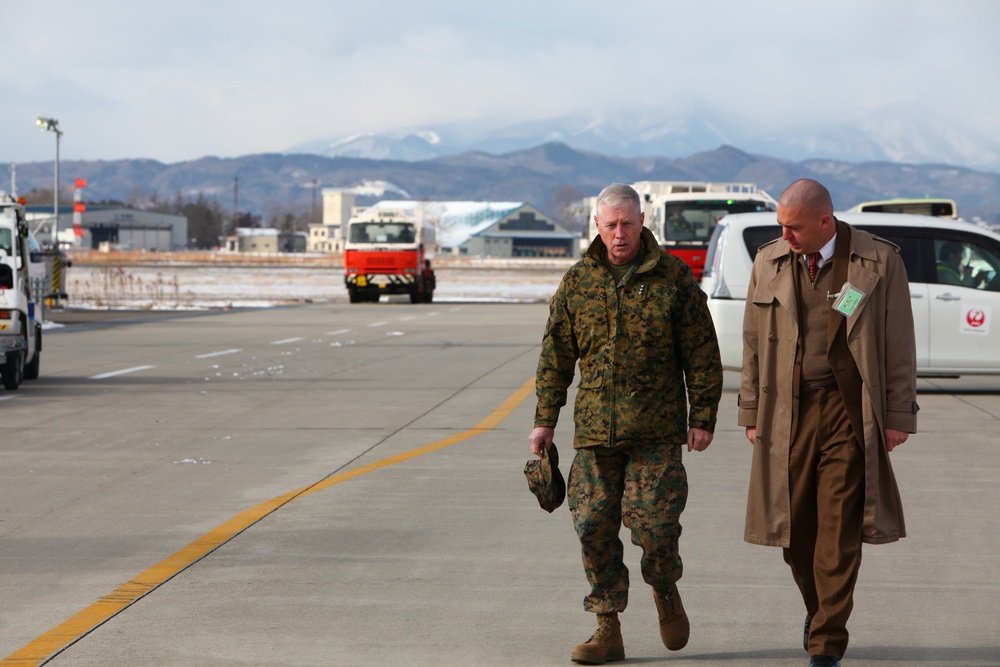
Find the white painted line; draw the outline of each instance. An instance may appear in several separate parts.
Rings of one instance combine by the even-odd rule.
[[[333,336],[348,333],[352,330],[348,329],[341,329],[334,331],[328,332],[324,335]]]
[[[416,319],[416,316],[411,315],[411,316],[400,317],[400,321],[406,321]]]
[[[7,394],[0,396],[0,401],[4,401],[9,400],[16,398],[20,396],[20,394]]]
[[[209,358],[237,353],[242,351],[242,349],[236,348],[226,350],[214,352],[198,355],[195,357],[199,359],[204,359]]]
[[[282,345],[286,344],[301,341],[305,339],[302,337],[295,337],[271,342],[272,345]]]
[[[379,322],[374,322],[367,325],[369,327],[377,327],[386,325],[387,323],[383,321]]]
[[[92,376],[88,379],[99,380],[121,375],[154,368],[156,367],[152,365],[144,365],[111,372]]]

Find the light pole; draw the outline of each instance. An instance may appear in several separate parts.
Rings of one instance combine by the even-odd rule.
[[[59,246],[58,238],[59,212],[59,158],[60,138],[63,133],[58,126],[58,120],[53,118],[38,117],[36,123],[42,131],[50,131],[55,133],[56,143],[56,147],[54,169],[54,189],[53,193],[54,205],[54,215],[52,245],[57,250]]]

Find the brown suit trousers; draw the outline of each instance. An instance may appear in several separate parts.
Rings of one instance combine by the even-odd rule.
[[[842,658],[848,643],[847,621],[853,606],[853,593],[860,565],[865,473],[863,448],[852,425],[845,403],[836,383],[804,394],[800,397],[797,429],[790,448],[789,475],[791,498],[791,546],[783,550],[784,560],[789,564],[812,621],[808,645],[810,655],[827,655]]]

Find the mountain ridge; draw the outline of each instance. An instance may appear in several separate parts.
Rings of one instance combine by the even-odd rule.
[[[680,158],[615,156],[575,149],[560,141],[502,154],[473,150],[422,161],[382,160],[302,154],[264,153],[231,158],[209,156],[170,165],[153,160],[61,161],[64,188],[75,178],[87,178],[84,201],[147,201],[154,196],[162,201],[174,198],[216,200],[223,208],[264,215],[276,208],[308,210],[321,188],[353,188],[378,180],[414,199],[447,200],[526,201],[553,215],[568,199],[594,195],[608,183],[650,180],[731,181],[754,183],[776,197],[795,178],[815,178],[829,187],[839,211],[863,201],[895,197],[948,197],[957,200],[961,216],[1000,225],[1000,174],[941,164],[900,164],[886,161],[854,162],[821,158],[793,161],[752,153],[728,144]],[[17,183],[21,192],[52,187],[52,161],[18,164]],[[373,203],[377,197],[365,193],[358,203]]]
[[[712,149],[721,145],[737,145],[750,152],[793,161],[823,158],[850,161],[880,161],[904,163],[945,163],[1000,173],[1000,146],[973,130],[904,105],[890,105],[839,123],[806,120],[796,126],[764,127],[761,121],[754,123],[728,119],[710,110],[679,115],[648,107],[610,113],[582,112],[495,126],[472,122],[404,128],[302,143],[286,152],[316,153],[330,158],[339,156],[410,161],[427,160],[472,150],[503,154],[554,142],[564,143],[576,150],[627,157],[666,156],[677,158]]]

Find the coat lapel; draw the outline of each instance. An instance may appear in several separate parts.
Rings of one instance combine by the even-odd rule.
[[[798,301],[795,289],[795,278],[794,273],[791,269],[792,265],[792,254],[786,241],[779,240],[767,249],[766,259],[773,274],[766,283],[768,291],[788,312],[792,322],[798,323]]]

